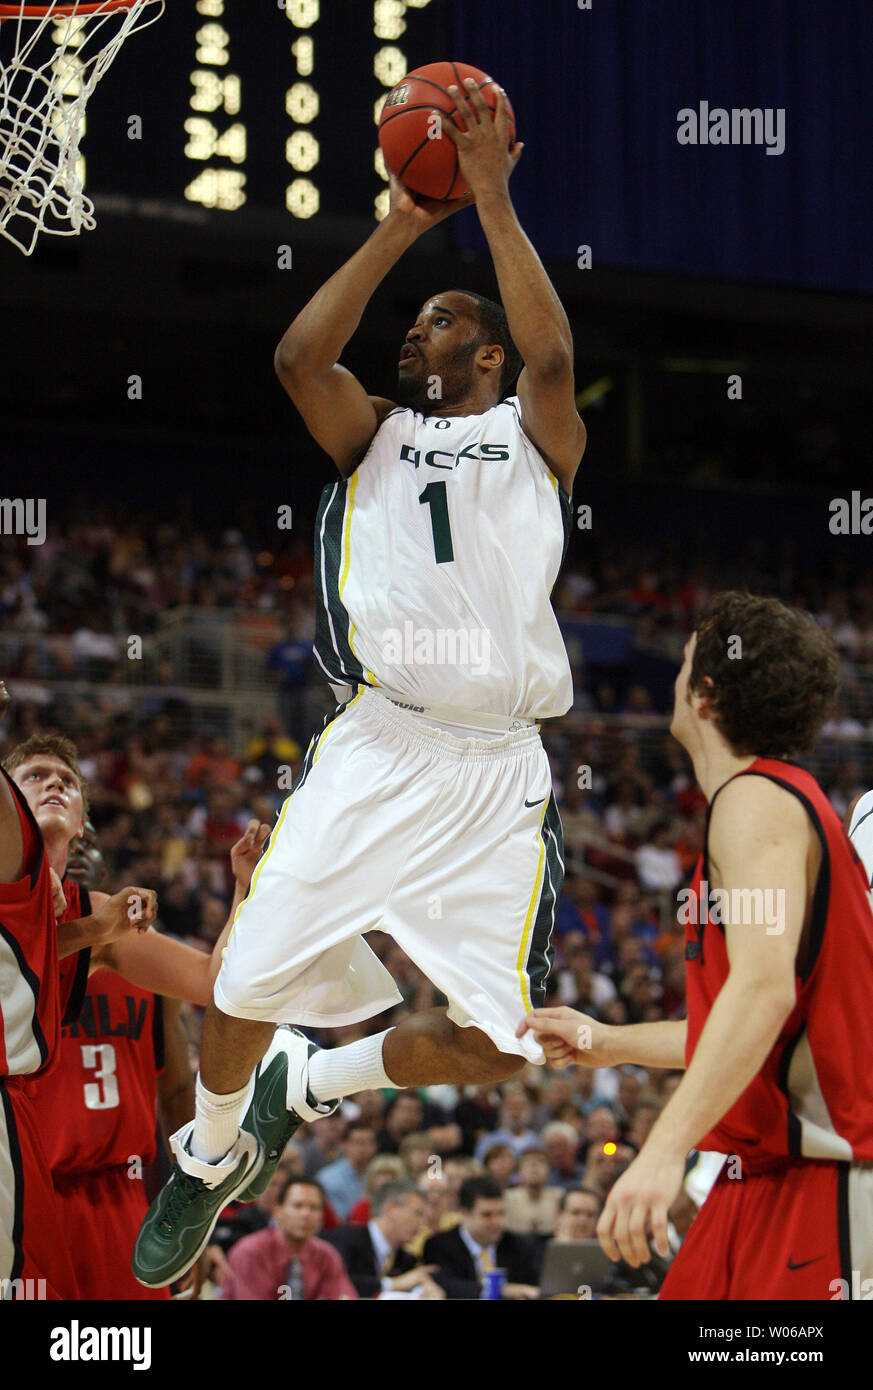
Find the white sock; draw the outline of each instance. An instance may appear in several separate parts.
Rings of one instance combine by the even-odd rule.
[[[391,1029],[379,1034],[329,1050],[321,1050],[314,1055],[309,1063],[308,1088],[317,1101],[329,1101],[369,1089],[399,1088],[387,1075],[382,1062],[383,1043]]]
[[[190,1144],[191,1155],[206,1163],[216,1163],[230,1151],[237,1142],[241,1121],[247,1108],[253,1089],[253,1078],[238,1092],[227,1094],[214,1094],[204,1087],[198,1071],[195,1090],[196,1104],[194,1128]]]

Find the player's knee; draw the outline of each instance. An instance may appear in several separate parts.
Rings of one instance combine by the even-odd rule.
[[[526,1063],[526,1059],[518,1054],[510,1054],[498,1052],[494,1058],[492,1075],[485,1079],[497,1082],[505,1081],[522,1071]]]

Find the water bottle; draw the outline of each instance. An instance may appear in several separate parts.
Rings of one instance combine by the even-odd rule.
[[[506,1268],[496,1268],[485,1271],[483,1275],[481,1299],[498,1300],[502,1298],[502,1293],[506,1280]]]

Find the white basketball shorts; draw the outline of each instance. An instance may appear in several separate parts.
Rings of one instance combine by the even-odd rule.
[[[357,1022],[402,1001],[394,982],[363,938],[371,930],[388,932],[449,1002],[449,1016],[459,1027],[478,1027],[502,1050],[542,1063],[543,1051],[530,1035],[517,1040],[514,1030],[527,1011],[542,1004],[551,963],[554,911],[563,880],[563,835],[552,791],[548,760],[535,725],[491,740],[460,738],[426,724],[365,686],[312,739],[298,782],[282,807],[231,931],[214,991],[215,1004],[228,1015],[257,1020],[327,1027]]]

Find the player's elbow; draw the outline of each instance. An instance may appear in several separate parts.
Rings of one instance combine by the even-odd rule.
[[[302,361],[302,353],[299,345],[285,337],[278,345],[274,353],[274,368],[277,375],[283,383],[291,380],[299,374]]]
[[[563,344],[556,343],[549,345],[544,345],[532,361],[529,357],[525,357],[525,366],[532,380],[550,385],[554,385],[565,380],[570,381],[573,377],[573,353]]]

